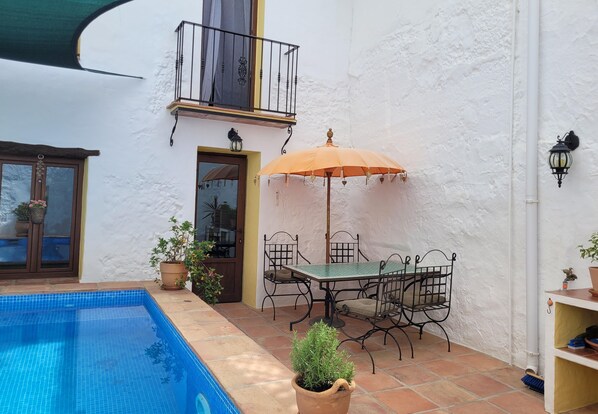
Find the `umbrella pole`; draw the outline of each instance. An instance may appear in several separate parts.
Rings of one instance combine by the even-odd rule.
[[[330,187],[331,183],[331,177],[332,173],[327,171],[326,175],[327,179],[327,216],[326,239],[326,264],[330,263],[330,207],[331,191]]]

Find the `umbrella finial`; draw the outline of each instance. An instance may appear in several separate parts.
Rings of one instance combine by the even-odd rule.
[[[327,135],[328,139],[326,144],[328,145],[332,145],[333,144],[332,140],[333,134],[333,132],[331,128],[328,129]]]

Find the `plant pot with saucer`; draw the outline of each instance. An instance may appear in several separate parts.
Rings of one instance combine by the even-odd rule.
[[[587,248],[582,245],[577,246],[580,250],[580,255],[582,259],[589,258],[592,263],[598,263],[598,232],[594,232],[589,239],[589,244]],[[594,296],[598,296],[598,266],[590,266],[589,268],[592,285],[590,292]]]
[[[336,329],[322,322],[317,322],[308,330],[304,339],[299,340],[295,332],[291,354],[292,367],[296,374],[292,380],[292,385],[296,392],[297,405],[300,414],[317,414],[321,413],[334,414],[346,414],[349,408],[351,395],[356,386],[353,380],[355,371],[354,364],[348,360],[347,352],[337,350],[339,343]]]
[[[16,237],[27,237],[30,224],[30,218],[29,203],[23,202],[11,211],[16,215],[15,230]]]

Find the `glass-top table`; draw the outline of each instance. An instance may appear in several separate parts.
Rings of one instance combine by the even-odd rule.
[[[283,265],[283,267],[300,276],[320,282],[328,282],[345,281],[369,279],[379,277],[380,273],[380,261],[374,262],[340,263],[320,264],[298,265]],[[404,264],[397,262],[388,262],[384,269],[384,273],[398,271],[404,269]],[[408,271],[410,266],[407,266]]]
[[[292,274],[300,277],[318,282],[320,289],[325,291],[325,314],[323,318],[317,318],[309,322],[312,323],[317,320],[322,320],[334,327],[341,327],[345,323],[341,320],[332,318],[334,311],[334,298],[329,285],[331,283],[343,281],[355,281],[372,279],[380,277],[380,261],[372,261],[368,262],[340,263],[298,265],[283,265],[283,268],[290,270]],[[382,272],[389,273],[405,269],[405,272],[413,271],[413,266],[408,265],[406,269],[404,263],[389,261]],[[307,314],[300,319],[290,323],[290,330],[294,324],[300,322],[306,318],[311,312],[312,305],[310,302]]]

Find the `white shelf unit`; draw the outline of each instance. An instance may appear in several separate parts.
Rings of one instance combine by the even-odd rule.
[[[554,304],[550,309],[551,313],[546,315],[545,356],[545,410],[552,414],[556,414],[598,403],[598,352],[588,348],[581,350],[571,350],[567,347],[567,343],[591,325],[598,325],[598,298],[591,296],[587,289],[576,289],[564,291],[546,292],[546,303],[551,299]]]

